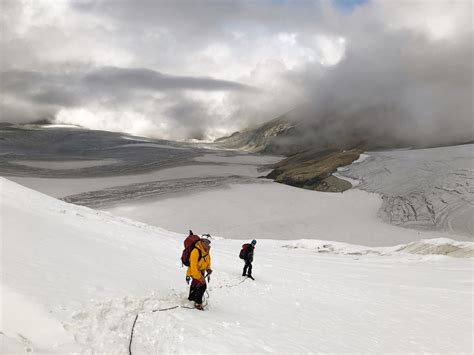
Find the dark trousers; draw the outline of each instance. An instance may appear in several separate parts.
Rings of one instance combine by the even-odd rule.
[[[252,276],[252,262],[249,260],[245,260],[245,265],[243,269],[243,276]],[[247,271],[248,269],[248,273]]]
[[[203,299],[202,299],[207,287],[207,284],[205,283],[201,285],[196,281],[198,280],[193,279],[193,280],[190,287],[190,291],[189,295],[188,300],[193,301],[194,301],[199,304],[203,304]]]

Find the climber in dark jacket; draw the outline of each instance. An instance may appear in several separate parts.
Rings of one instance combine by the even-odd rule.
[[[242,276],[248,276],[249,278],[254,279],[252,276],[252,265],[254,253],[254,249],[256,244],[256,240],[251,240],[253,241],[249,244],[244,244],[243,247],[243,260],[245,261],[245,265],[243,269],[243,273]]]

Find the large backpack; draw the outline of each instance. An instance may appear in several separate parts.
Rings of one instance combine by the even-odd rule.
[[[185,240],[184,243],[184,251],[183,249],[181,260],[183,265],[188,266],[190,266],[190,261],[189,261],[192,250],[195,248],[195,244],[200,240],[200,237],[191,233],[190,234]],[[201,258],[201,250],[197,249],[199,253],[199,261]]]
[[[250,244],[248,243],[242,245],[242,248],[239,254],[239,258],[241,259],[245,259],[245,255],[247,251],[247,250],[250,246]]]

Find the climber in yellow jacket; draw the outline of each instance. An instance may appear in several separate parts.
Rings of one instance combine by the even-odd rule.
[[[207,238],[201,238],[195,245],[194,249],[191,252],[189,259],[189,266],[187,270],[187,275],[193,279],[190,287],[190,291],[188,299],[195,302],[195,307],[200,310],[203,310],[202,299],[207,287],[206,281],[204,275],[208,276],[212,273],[211,266],[210,245],[211,241]]]

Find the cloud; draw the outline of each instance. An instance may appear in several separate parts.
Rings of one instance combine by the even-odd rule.
[[[4,56],[1,66],[2,96],[2,120],[23,121],[47,116],[88,126],[179,139],[192,137],[213,138],[250,125],[256,125],[294,109],[298,116],[315,127],[325,124],[331,127],[331,135],[348,134],[352,131],[374,131],[386,133],[408,141],[417,137],[430,142],[465,138],[472,134],[472,3],[468,1],[420,1],[402,2],[380,1],[349,1],[345,7],[330,1],[227,1],[211,2],[177,1],[170,2],[101,0],[97,1],[6,1],[2,2],[6,15],[2,19]]]
[[[108,91],[113,87],[119,87],[128,90],[148,90],[157,91],[180,90],[197,90],[206,91],[229,90],[237,90],[250,89],[250,87],[245,85],[234,82],[209,78],[199,77],[194,77],[176,76],[164,74],[148,69],[140,68],[136,69],[108,67],[86,73],[82,79],[85,85],[106,91]]]
[[[458,38],[455,42],[433,41],[413,33],[390,32],[379,35],[366,43],[365,47],[349,46],[345,59],[334,68],[315,78],[305,81],[309,85],[306,91],[313,94],[308,98],[311,115],[305,118],[317,122],[329,118],[339,124],[341,134],[350,130],[362,129],[368,134],[376,131],[387,139],[395,139],[411,144],[429,144],[465,141],[473,139],[473,111],[472,104],[473,82],[472,39],[467,36]]]
[[[143,133],[143,129],[131,129],[135,117],[137,127],[146,127],[146,131],[150,132],[149,124],[143,125],[143,115],[133,115],[127,107],[132,106],[142,107],[147,105],[158,106],[154,103],[158,100],[161,104],[148,114],[153,115],[162,111],[167,113],[167,121],[175,118],[176,124],[166,126],[183,133],[180,137],[191,135],[203,136],[204,128],[179,128],[179,126],[190,123],[189,116],[194,109],[196,117],[207,118],[205,110],[202,105],[189,99],[182,91],[201,91],[205,92],[220,91],[256,91],[249,86],[226,80],[218,80],[207,77],[197,77],[168,75],[144,68],[130,68],[102,67],[89,70],[63,73],[44,73],[33,71],[10,70],[0,73],[0,79],[2,83],[2,93],[5,103],[2,119],[9,122],[25,122],[41,118],[53,118],[58,115],[58,119],[72,123],[81,124],[87,127],[114,130],[114,124],[117,130],[123,129],[124,125],[119,123],[126,117],[128,122],[126,126],[128,132]],[[110,112],[113,107],[130,112],[126,115],[119,114],[117,119],[110,119],[114,115]],[[158,136],[161,131],[152,129]],[[143,109],[137,108],[136,113]],[[106,120],[111,122],[99,122]]]

